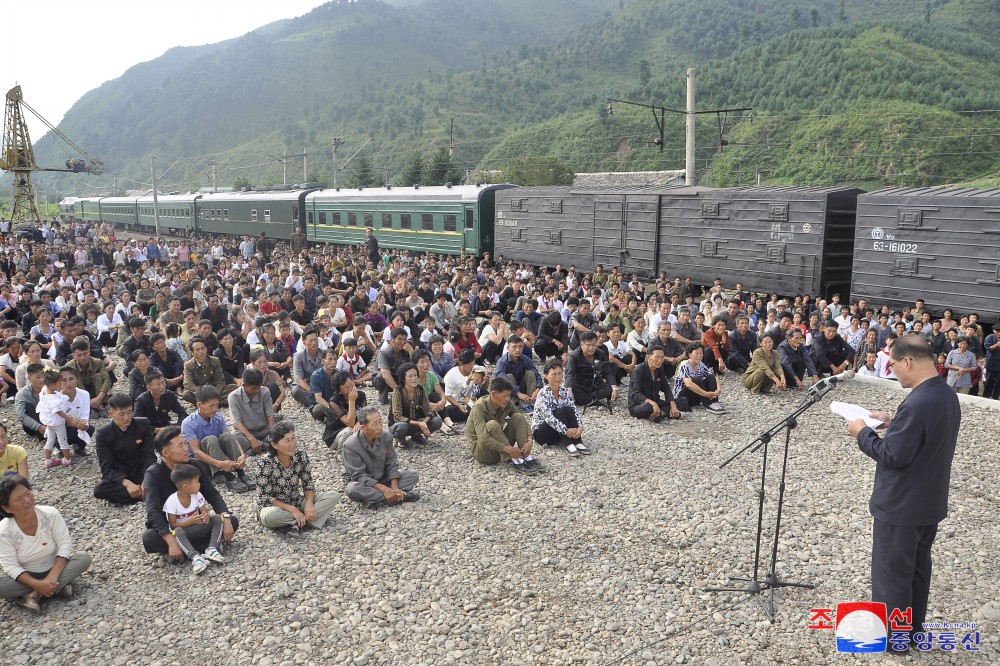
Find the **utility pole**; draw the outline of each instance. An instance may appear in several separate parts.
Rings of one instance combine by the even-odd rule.
[[[333,185],[334,189],[339,189],[339,169],[337,161],[337,151],[340,145],[341,145],[346,141],[341,137],[336,137],[331,141],[333,168]]]
[[[612,102],[647,108],[651,110],[660,135],[652,141],[662,151],[664,146],[665,114],[667,112],[686,116],[685,182],[687,186],[693,186],[697,184],[697,175],[695,169],[696,116],[702,114],[715,114],[719,116],[733,112],[753,111],[751,107],[716,109],[697,112],[695,102],[695,68],[689,68],[686,73],[687,81],[687,99],[686,110],[673,109],[655,105],[614,98],[606,98],[609,103],[607,107],[607,113],[609,117],[613,115]],[[722,131],[722,124],[720,120],[720,146],[724,145]]]
[[[155,237],[158,242],[160,235],[160,224],[158,204],[157,179],[155,165],[156,157],[152,155],[150,159],[151,167],[152,184],[153,192],[154,211],[155,231]]]
[[[454,117],[452,117],[450,121],[450,132],[449,155],[449,159],[453,158],[454,154],[455,145],[454,134]]]
[[[686,130],[685,171],[685,184],[691,188],[697,184],[697,178],[695,167],[696,123],[695,90],[695,68],[688,68],[686,73],[687,85]]]
[[[211,169],[212,189],[213,193],[217,193],[217,161],[213,159],[210,162]]]
[[[302,155],[303,157],[303,182],[308,182],[308,173],[307,169],[308,161],[308,152],[305,148]]]
[[[384,169],[385,179],[385,187],[388,187],[389,183],[389,167],[385,165]]]
[[[283,150],[282,161],[281,159],[283,170],[283,185],[287,185],[287,149]]]

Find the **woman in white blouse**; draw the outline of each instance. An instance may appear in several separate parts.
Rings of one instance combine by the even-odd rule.
[[[16,474],[0,479],[0,509],[9,518],[0,522],[0,598],[17,600],[18,605],[33,613],[39,613],[41,599],[58,595],[69,599],[73,593],[71,583],[91,565],[92,557],[85,553],[74,553],[72,541],[66,523],[58,510],[50,506],[37,506],[30,483],[23,476]]]

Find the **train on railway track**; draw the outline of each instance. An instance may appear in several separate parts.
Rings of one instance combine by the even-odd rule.
[[[689,276],[702,285],[720,277],[727,286],[739,281],[759,292],[830,294],[903,305],[922,297],[933,310],[977,311],[985,321],[1000,321],[1000,189],[953,188],[889,188],[869,193],[849,188],[797,187],[753,187],[719,188],[676,186],[599,187],[521,187],[511,184],[325,189],[319,183],[210,194],[146,196],[65,199],[59,206],[64,216],[152,234],[158,211],[161,231],[184,234],[259,235],[288,240],[295,228],[302,228],[309,242],[353,245],[362,242],[369,227],[385,248],[447,254],[491,255],[535,265],[571,264],[585,274],[599,265],[643,278]]]

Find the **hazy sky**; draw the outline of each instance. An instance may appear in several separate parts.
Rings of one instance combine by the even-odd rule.
[[[202,45],[240,36],[276,20],[299,16],[322,4],[324,0],[4,0],[4,33],[8,52],[0,61],[0,89],[4,94],[16,84],[21,84],[25,101],[56,127],[66,112],[82,95],[106,81],[117,78],[133,65],[154,59],[172,47]],[[28,113],[31,141],[36,144],[47,129]]]

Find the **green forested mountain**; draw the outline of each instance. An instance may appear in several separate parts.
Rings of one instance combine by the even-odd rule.
[[[513,160],[555,158],[576,171],[683,168],[683,116],[667,114],[662,152],[650,144],[657,132],[649,110],[617,104],[609,117],[605,97],[615,97],[683,109],[685,68],[697,66],[699,109],[752,106],[753,114],[700,117],[697,166],[707,184],[766,182],[817,184],[936,183],[966,181],[993,173],[1000,123],[1000,98],[1000,0],[636,0],[430,0],[403,7],[365,0],[325,5],[303,17],[266,26],[239,39],[205,47],[174,49],[83,96],[59,127],[122,176],[148,182],[148,156],[156,153],[163,168],[183,157],[164,186],[182,190],[207,184],[207,160],[218,160],[220,185],[244,175],[257,185],[281,181],[281,168],[268,156],[309,151],[309,177],[330,180],[330,138],[344,136],[341,164],[371,136],[375,141],[352,166],[399,179],[420,151],[428,159],[448,142],[453,122],[457,168],[500,169]],[[56,163],[65,158],[48,136],[37,145],[39,160]],[[83,189],[109,190],[111,177],[83,178]],[[731,145],[719,152],[719,121]],[[300,160],[288,171],[301,181]]]

